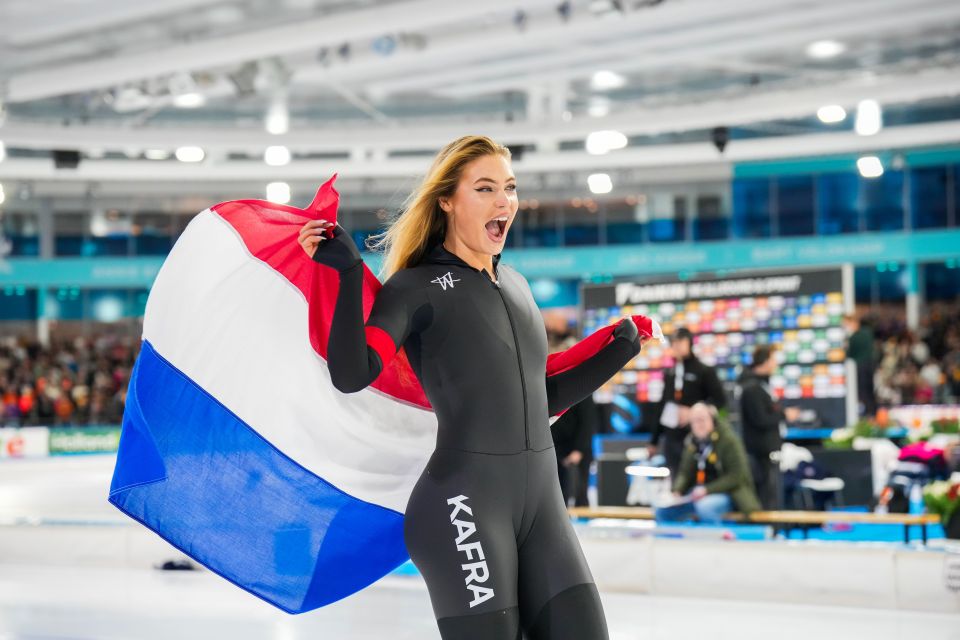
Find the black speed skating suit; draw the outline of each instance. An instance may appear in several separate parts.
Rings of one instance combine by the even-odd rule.
[[[494,257],[495,281],[484,270],[472,267],[436,242],[417,266],[399,271],[383,284],[364,326],[361,296],[363,271],[356,248],[339,226],[332,240],[321,244],[313,259],[339,269],[340,285],[328,346],[328,363],[334,384],[342,391],[358,391],[373,381],[401,345],[439,420],[436,449],[410,497],[405,514],[405,538],[410,556],[424,577],[443,638],[509,640],[520,638],[521,627],[530,639],[606,639],[607,631],[597,591],[567,514],[557,479],[557,466],[548,417],[588,395],[620,369],[640,350],[635,324],[629,318],[616,327],[615,339],[585,362],[567,372],[546,378],[547,344],[543,320],[523,276]]]

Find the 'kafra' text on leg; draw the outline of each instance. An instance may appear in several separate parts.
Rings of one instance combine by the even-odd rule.
[[[476,534],[476,525],[470,520],[462,520],[463,514],[472,518],[473,514],[471,508],[466,503],[469,497],[462,495],[447,500],[448,505],[454,506],[450,518],[457,531],[456,543],[457,550],[466,553],[466,559],[472,561],[461,565],[462,569],[466,572],[465,581],[466,586],[473,594],[473,600],[468,604],[471,608],[488,600],[494,596],[494,589],[480,586],[489,579],[489,572],[480,540],[466,541]]]

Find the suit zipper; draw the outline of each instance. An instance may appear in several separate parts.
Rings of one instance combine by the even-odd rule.
[[[516,350],[522,390],[524,419],[525,448],[529,451],[530,447],[528,417],[526,388],[524,376],[524,372],[518,338],[512,315],[503,293],[498,279],[491,283],[497,290],[505,307],[513,336]],[[485,274],[483,277],[490,280]]]

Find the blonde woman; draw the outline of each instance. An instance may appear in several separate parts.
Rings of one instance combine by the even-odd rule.
[[[543,322],[526,281],[516,270],[500,263],[501,251],[518,209],[517,185],[507,148],[483,136],[470,136],[456,139],[440,151],[420,187],[376,245],[385,251],[385,281],[364,323],[361,294],[363,269],[359,250],[342,227],[320,219],[303,225],[298,241],[310,257],[339,272],[340,285],[329,337],[328,364],[333,384],[343,392],[357,392],[373,382],[402,347],[439,421],[436,448],[406,506],[404,536],[409,554],[426,581],[442,638],[448,639],[515,640],[523,632],[531,639],[607,639],[606,625],[599,596],[568,517],[557,480],[557,466],[548,419],[592,393],[639,352],[642,343],[634,320],[622,319],[608,344],[577,366],[556,375],[546,377],[547,343]]]

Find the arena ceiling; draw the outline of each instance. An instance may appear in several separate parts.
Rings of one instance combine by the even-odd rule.
[[[732,162],[776,157],[859,152],[960,141],[960,4],[953,0],[622,0],[490,0],[473,4],[440,0],[283,0],[274,2],[207,0],[124,1],[4,0],[0,5],[0,97],[4,112],[0,135],[6,149],[0,180],[24,182],[53,193],[96,187],[109,191],[184,188],[197,193],[236,191],[237,183],[275,179],[311,186],[336,169],[354,189],[397,188],[425,169],[429,156],[452,137],[473,132],[490,134],[517,150],[516,169],[549,188],[546,176],[598,170],[620,171],[634,180],[724,179]],[[882,104],[885,126],[875,135],[858,135],[852,126],[857,105],[867,98]],[[587,152],[586,140],[595,131],[616,131],[620,141],[607,153]],[[81,162],[75,169],[56,168],[50,156],[53,149],[79,151]],[[824,105],[839,105],[848,112],[843,122],[823,123],[815,114]],[[263,151],[281,145],[292,155],[289,164],[266,166]],[[196,163],[176,161],[174,153],[180,147],[201,147],[204,160]],[[730,142],[722,155],[711,141],[716,127],[728,127]]]

